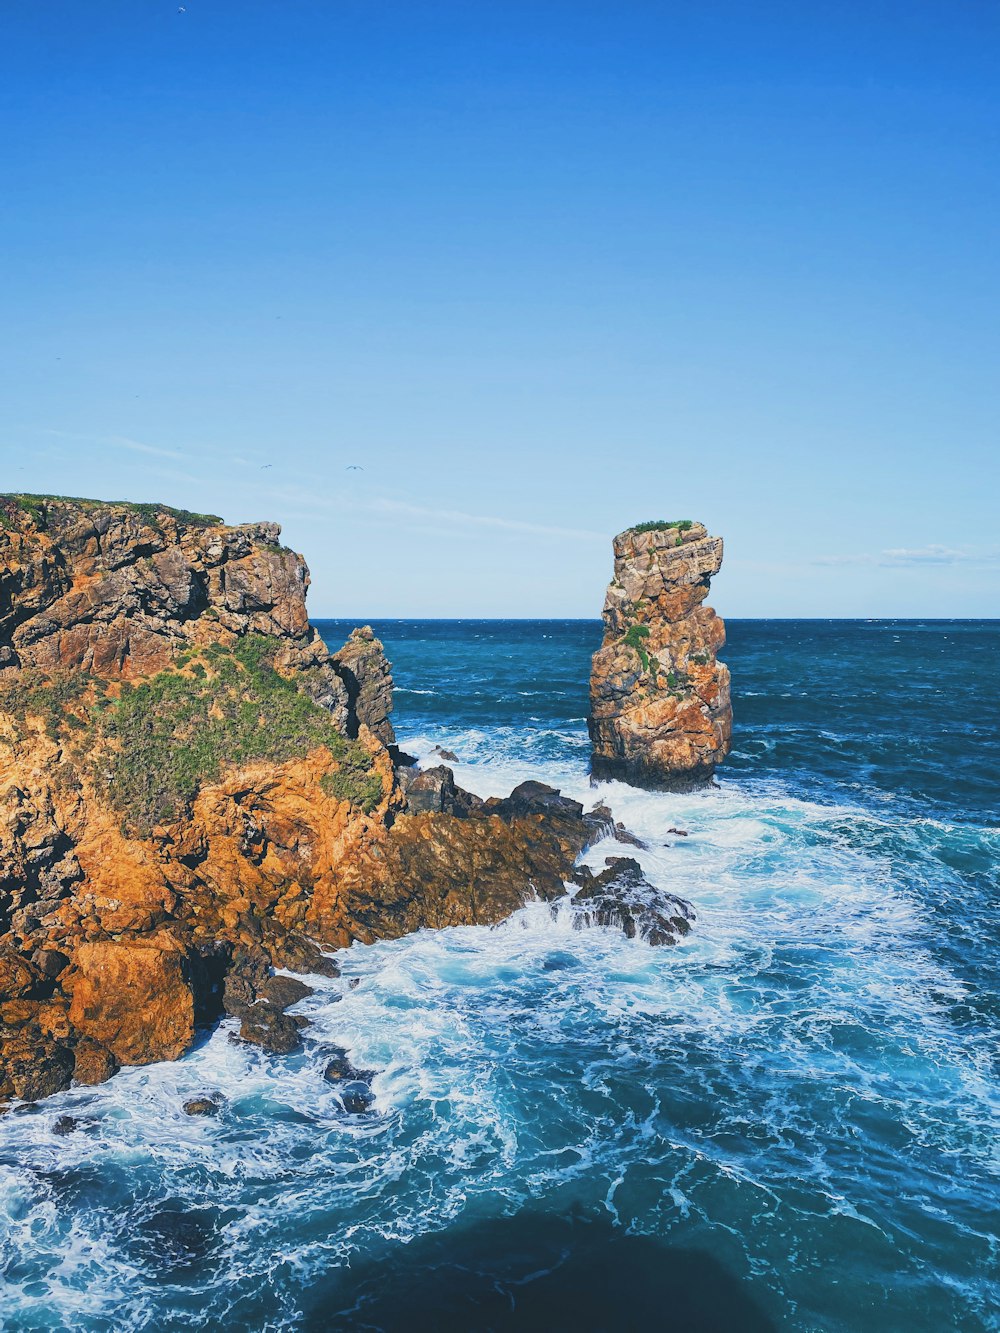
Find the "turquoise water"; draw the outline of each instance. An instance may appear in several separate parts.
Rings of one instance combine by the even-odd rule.
[[[270,1059],[233,1043],[226,1023],[180,1063],[127,1071],[102,1088],[70,1091],[0,1121],[1,1326],[6,1329],[235,1328],[836,1330],[920,1333],[997,1329],[1000,1270],[1000,882],[1000,710],[991,675],[1000,647],[997,622],[731,622],[729,648],[737,716],[734,754],[715,790],[689,795],[649,794],[615,784],[587,785],[586,676],[600,626],[589,622],[394,622],[376,623],[395,665],[399,741],[423,759],[439,744],[456,752],[458,780],[482,794],[504,793],[526,777],[540,777],[589,802],[602,797],[649,848],[636,853],[651,879],[695,904],[697,928],[680,947],[658,951],[604,929],[574,930],[570,915],[533,904],[498,929],[461,928],[341,953],[342,979],[323,981],[300,1009],[314,1019],[303,1054]],[[348,1117],[320,1076],[328,1043],[348,1047],[356,1065],[378,1070],[374,1114]],[[180,1104],[204,1090],[226,1096],[218,1119],[189,1119]],[[55,1136],[56,1116],[71,1113],[83,1123],[74,1135]],[[340,643],[351,625],[324,621],[320,631]],[[611,843],[587,854],[593,866],[624,849]]]

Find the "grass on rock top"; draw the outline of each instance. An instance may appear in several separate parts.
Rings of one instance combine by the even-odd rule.
[[[28,515],[39,529],[44,529],[48,522],[48,507],[52,505],[65,505],[87,510],[106,507],[124,509],[137,513],[150,525],[156,527],[163,516],[168,515],[181,525],[203,527],[215,526],[224,522],[219,516],[198,513],[161,504],[124,501],[106,501],[77,497],[23,493],[0,493],[0,527],[12,527],[18,512]]]
[[[631,527],[628,532],[635,535],[643,534],[648,532],[675,529],[682,533],[691,529],[694,525],[693,520],[686,519],[682,520],[650,520]]]
[[[294,680],[284,678],[272,665],[274,640],[254,634],[228,648],[218,644],[181,654],[175,664],[137,686],[124,683],[117,699],[102,693],[89,705],[82,698],[91,684],[100,692],[104,683],[74,672],[74,686],[56,678],[15,683],[0,699],[0,707],[19,716],[41,716],[49,736],[58,735],[61,724],[85,741],[91,767],[100,788],[133,834],[148,835],[155,826],[180,816],[203,784],[217,780],[225,768],[259,760],[282,763],[323,745],[339,766],[321,783],[327,794],[371,812],[383,795],[381,776],[372,772],[372,756],[361,744],[349,741],[335,726],[328,712],[308,696]]]

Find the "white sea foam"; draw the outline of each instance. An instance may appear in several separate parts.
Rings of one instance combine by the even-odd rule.
[[[652,949],[611,929],[576,930],[572,912],[533,902],[498,928],[455,928],[343,951],[341,979],[314,978],[315,993],[295,1007],[311,1019],[303,1054],[278,1060],[236,1042],[228,1021],[179,1063],[127,1070],[101,1088],[72,1090],[0,1121],[0,1243],[26,1257],[9,1272],[7,1294],[19,1327],[162,1327],[166,1301],[180,1325],[209,1328],[239,1317],[241,1292],[256,1290],[258,1326],[288,1327],[311,1280],[388,1241],[407,1240],[477,1207],[508,1211],[540,1199],[600,1209],[634,1231],[712,1228],[755,1265],[768,1246],[809,1284],[810,1258],[788,1261],[788,1236],[815,1236],[828,1250],[889,1244],[895,1228],[929,1225],[945,1205],[973,1255],[989,1250],[970,1207],[956,1207],[949,1162],[992,1179],[1000,1114],[987,1053],[957,1035],[948,1008],[965,990],[930,948],[935,928],[906,874],[927,873],[946,827],[896,821],[724,781],[718,790],[687,794],[648,793],[614,782],[592,786],[566,737],[555,730],[516,744],[500,729],[401,739],[425,763],[439,744],[455,750],[457,780],[484,796],[503,795],[528,776],[547,780],[588,805],[602,799],[647,846],[639,850],[606,838],[586,855],[596,868],[610,855],[635,855],[653,883],[694,903],[696,930],[676,948]],[[193,1304],[184,1293],[184,1269],[160,1272],[132,1242],[168,1203],[212,1218],[218,1233]],[[333,1046],[344,1046],[356,1067],[375,1070],[373,1112],[349,1116],[321,1074]],[[905,1153],[921,1183],[908,1200],[894,1197],[888,1165]],[[182,1102],[207,1091],[224,1098],[218,1118],[188,1117]],[[64,1113],[80,1118],[77,1133],[57,1138],[54,1121]]]

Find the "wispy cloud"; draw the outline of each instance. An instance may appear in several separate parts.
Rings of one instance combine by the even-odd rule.
[[[607,541],[607,533],[558,525],[541,524],[515,518],[427,506],[383,496],[372,496],[350,489],[334,491],[324,489],[327,484],[326,479],[316,476],[312,490],[298,483],[267,484],[266,493],[302,511],[343,512],[363,513],[425,532],[445,533],[456,530],[481,529],[570,540],[591,541]],[[240,483],[242,490],[264,491],[263,484]]]
[[[466,528],[475,527],[578,540],[605,540],[607,535],[589,530],[542,524],[516,519],[497,516],[477,514],[455,510],[431,508],[383,498],[379,498],[366,502],[365,507],[377,512]]]
[[[280,465],[272,472],[270,463],[262,465],[243,454],[227,454],[224,459],[208,451],[182,451],[124,436],[46,429],[44,433],[54,438],[120,449],[159,459],[183,462],[196,471],[199,464],[225,462],[230,470],[227,480],[229,487],[255,499],[266,496],[272,502],[280,502],[302,512],[359,512],[413,529],[443,533],[471,530],[486,530],[572,541],[606,542],[607,533],[556,524],[546,524],[513,517],[429,506],[389,497],[371,495],[360,473],[352,473],[349,481],[339,472],[336,483],[330,475],[296,473],[294,481],[283,479]],[[155,471],[149,473],[198,486],[199,478],[186,473]],[[239,470],[239,476],[232,473],[234,463]]]
[[[74,432],[52,429],[46,429],[43,433],[60,439],[100,446],[118,448],[147,455],[178,460],[188,460],[192,458],[191,454],[150,444],[127,437],[116,435],[105,435],[83,432]]]
[[[179,460],[191,459],[191,455],[181,451],[159,447],[125,437],[117,436],[106,437],[106,441],[109,445],[144,454]]]
[[[991,565],[1000,563],[1000,549],[953,548],[937,544],[930,544],[924,547],[910,548],[891,548],[875,553],[849,553],[819,557],[813,561],[813,565],[830,566],[865,565],[886,568],[915,568],[931,566],[948,566],[962,564]]]

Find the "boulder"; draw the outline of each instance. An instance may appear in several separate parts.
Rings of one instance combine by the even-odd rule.
[[[506,818],[540,815],[555,815],[577,819],[583,817],[583,804],[562,795],[559,790],[539,781],[528,780],[515,787],[508,797],[487,803],[491,810]]]
[[[189,1099],[183,1103],[183,1111],[190,1116],[216,1116],[221,1108],[221,1100],[216,1096],[205,1096]]]
[[[74,1058],[73,1077],[76,1082],[83,1085],[96,1085],[104,1082],[119,1070],[119,1063],[110,1050],[99,1042],[83,1036],[77,1042],[74,1048]]]
[[[640,937],[653,946],[673,944],[689,932],[695,915],[689,902],[657,888],[647,880],[639,863],[628,856],[606,858],[604,870],[596,875],[587,867],[578,867],[575,876],[579,888],[573,899],[573,906],[583,923],[618,928],[629,938]]]
[[[73,1073],[73,1055],[68,1046],[47,1037],[36,1028],[28,1026],[21,1029],[4,1043],[3,1062],[0,1066],[0,1098],[15,1097],[31,1103],[54,1093],[64,1091],[70,1087]]]
[[[277,1009],[284,1010],[314,993],[313,988],[297,978],[284,975],[277,975],[267,978],[259,992],[266,1001]]]
[[[242,1040],[255,1045],[272,1054],[288,1054],[301,1047],[300,1025],[294,1018],[265,1002],[259,1002],[252,1007],[242,1020],[239,1036]]]
[[[409,814],[433,813],[446,814],[461,818],[481,808],[483,803],[478,797],[456,785],[453,770],[444,764],[428,769],[404,768],[399,770],[400,785],[405,797],[405,811]]]
[[[367,1083],[374,1077],[374,1071],[357,1070],[348,1059],[345,1051],[341,1050],[329,1060],[324,1069],[323,1077],[327,1082],[335,1084],[356,1081]]]

